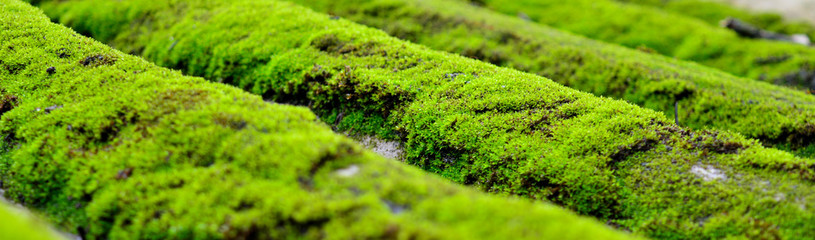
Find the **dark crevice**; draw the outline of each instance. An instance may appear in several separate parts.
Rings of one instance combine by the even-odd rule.
[[[756,58],[754,61],[755,64],[760,65],[765,65],[776,64],[784,62],[792,58],[791,57],[790,55],[782,55],[780,56],[772,56]]]
[[[741,150],[745,149],[746,147],[740,143],[731,141],[723,141],[719,139],[715,139],[712,143],[707,143],[702,145],[701,148],[708,151],[713,152],[720,154],[737,154]]]
[[[86,67],[96,67],[106,65],[113,65],[117,60],[114,56],[105,54],[98,54],[96,55],[88,56],[80,61],[79,64]]]
[[[332,54],[345,55],[351,55],[361,57],[380,55],[378,56],[388,57],[388,53],[381,48],[377,42],[367,42],[359,44],[353,42],[353,40],[348,41],[342,40],[334,34],[327,34],[312,41],[310,45],[321,51]]]
[[[67,58],[71,56],[71,51],[65,48],[62,48],[56,51],[56,55],[60,58]]]
[[[488,105],[476,107],[473,112],[477,114],[482,114],[490,112],[507,113],[525,111],[534,109],[542,111],[545,110],[552,110],[561,116],[562,119],[568,119],[574,117],[579,114],[571,112],[566,112],[556,109],[564,105],[572,103],[574,101],[571,99],[561,99],[553,102],[544,102],[542,107],[536,106],[540,103],[535,102],[525,103],[527,104],[512,105],[504,103],[499,102],[492,105]]]
[[[0,117],[6,113],[14,109],[17,105],[19,100],[16,96],[8,94],[6,95],[0,95]]]
[[[815,68],[805,65],[800,70],[793,72],[788,73],[782,76],[775,79],[774,83],[778,85],[797,86],[803,88],[808,89],[812,92],[815,91]]]
[[[617,152],[613,153],[608,157],[612,160],[606,164],[613,169],[617,169],[617,165],[621,162],[630,157],[638,153],[646,152],[654,148],[659,141],[645,137],[632,144],[624,146],[618,146]]]
[[[332,161],[360,153],[351,145],[347,143],[343,142],[338,145],[336,151],[331,151],[327,152],[315,162],[312,165],[308,172],[308,176],[302,176],[298,177],[298,181],[301,187],[307,190],[313,190],[313,179],[314,175],[328,163]]]
[[[8,63],[2,63],[2,64],[5,69],[9,74],[10,75],[16,75],[18,74],[27,67],[26,65],[17,63],[12,64]]]
[[[761,138],[762,142],[774,144],[790,144],[794,148],[804,148],[811,145],[815,144],[815,124],[807,124],[801,127],[793,129],[794,128],[788,128],[782,129],[782,133],[776,138],[772,139],[762,139]]]

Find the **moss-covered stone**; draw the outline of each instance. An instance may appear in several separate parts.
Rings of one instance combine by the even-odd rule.
[[[43,223],[31,215],[23,212],[8,204],[0,198],[0,239],[17,240],[50,240],[65,239],[50,229]]]
[[[548,77],[564,85],[600,95],[624,99],[630,102],[666,113],[669,119],[678,120],[681,125],[697,129],[711,128],[731,130],[762,141],[766,145],[788,150],[805,157],[815,157],[815,97],[796,91],[732,76],[721,72],[661,56],[601,43],[495,13],[457,2],[447,1],[377,0],[313,1],[298,1],[314,8],[385,30],[395,36],[438,49],[456,53]],[[236,76],[245,76],[252,66],[269,61],[256,55],[240,60],[248,64],[235,63],[240,57],[220,58],[226,53],[210,54],[223,62],[220,66],[215,66],[205,57],[191,57],[183,54],[194,50],[171,53],[166,49],[176,50],[172,43],[185,38],[154,35],[150,37],[163,37],[162,42],[133,42],[141,30],[118,35],[110,44],[137,53],[166,66],[179,68],[192,74],[228,81]],[[109,40],[116,35],[89,23],[72,20],[75,16],[59,14],[61,19],[80,29]],[[315,69],[316,78],[330,78],[328,69]],[[185,58],[194,58],[201,64],[188,64]],[[330,41],[317,42],[318,47],[326,48]],[[252,91],[262,94],[268,86],[263,86]],[[145,52],[140,49],[156,44]],[[248,83],[243,83],[246,88],[255,87]],[[114,18],[105,21],[120,21]]]
[[[477,8],[464,3],[451,1],[369,0],[322,1],[305,0],[296,2],[358,22],[384,30],[395,36],[438,49],[545,76],[567,86],[599,95],[624,99],[642,106],[663,112],[683,125],[697,129],[712,128],[732,130],[763,141],[767,145],[795,152],[801,156],[815,157],[815,97],[800,92],[736,77],[711,69],[657,55],[596,42],[511,17]]]
[[[623,3],[610,0],[573,0],[568,2],[553,0],[479,0],[485,7],[513,16],[521,15],[533,21],[593,38],[634,48],[642,47],[666,55],[682,59],[694,61],[741,76],[796,88],[815,90],[812,82],[815,75],[815,49],[800,45],[782,42],[739,38],[736,33],[724,28],[710,24],[702,20],[663,10],[650,6]],[[461,2],[469,2],[473,0],[457,0]]]
[[[406,142],[406,161],[443,176],[497,194],[512,194],[551,201],[631,230],[652,236],[686,238],[798,236],[814,230],[815,208],[812,204],[815,194],[813,161],[794,157],[789,153],[763,148],[760,143],[729,132],[693,131],[676,126],[662,114],[621,101],[597,97],[570,89],[538,76],[495,66],[471,59],[429,50],[425,47],[398,40],[378,31],[284,2],[272,1],[215,1],[201,0],[179,1],[89,1],[46,2],[44,8],[62,22],[94,36],[106,36],[114,46],[142,55],[162,65],[175,67],[188,73],[239,86],[271,100],[310,106],[325,121],[345,131],[374,133]]]
[[[49,21],[39,10],[18,1],[0,0],[0,92],[4,97],[4,110],[0,119],[0,178],[8,198],[44,213],[53,222],[88,239],[530,239],[553,238],[576,239],[626,239],[631,237],[547,203],[533,203],[527,200],[492,196],[459,186],[398,162],[388,160],[364,150],[356,143],[333,132],[306,108],[268,103],[239,89],[182,75],[117,51]],[[288,5],[277,5],[295,13],[314,14]]]

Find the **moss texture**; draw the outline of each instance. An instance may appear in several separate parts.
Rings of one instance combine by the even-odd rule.
[[[435,48],[545,76],[565,85],[599,95],[624,99],[644,107],[662,111],[682,125],[697,129],[712,128],[730,130],[761,141],[766,145],[792,151],[800,156],[815,157],[815,97],[796,91],[731,76],[721,72],[656,55],[600,43],[487,11],[460,2],[448,1],[374,0],[346,0],[342,1],[300,1],[300,3],[382,29],[395,36]],[[137,41],[143,31],[152,31],[151,21],[135,23],[146,30],[133,29],[119,34],[111,29],[119,29],[126,20],[106,18],[104,24],[96,25],[90,22],[73,18],[84,18],[83,10],[76,6],[69,12],[46,6],[63,21],[112,45],[143,56],[165,66],[182,69],[188,73],[230,83],[235,76],[244,76],[260,62],[269,62],[258,53],[243,59],[238,56],[228,56],[227,51],[241,51],[237,49],[212,50],[214,61],[220,61],[221,66],[216,66],[205,56],[187,56],[195,51],[195,46],[184,46],[194,49],[176,51],[175,46],[182,38],[169,33],[162,36],[155,34],[149,38],[165,37],[161,42]],[[263,95],[268,86],[262,86],[252,91]],[[254,83],[235,83],[249,89]],[[142,21],[144,17],[132,16],[127,18]],[[119,22],[119,27],[109,26],[112,22]],[[206,41],[199,41],[202,47],[206,49]]]
[[[751,138],[761,139],[766,145],[796,152],[800,156],[815,157],[815,97],[801,92],[733,76],[715,70],[653,54],[609,45],[564,33],[515,18],[477,8],[465,3],[448,1],[382,0],[304,0],[296,2],[361,23],[381,29],[395,36],[438,49],[545,76],[567,86],[599,95],[624,99],[641,106],[666,113],[670,119],[678,120],[681,124],[698,130],[708,127],[735,131]]]
[[[49,21],[47,17],[33,7],[18,1],[0,0],[0,92],[3,96],[0,126],[0,174],[7,198],[42,211],[55,223],[88,239],[521,239],[562,238],[566,239],[631,238],[593,220],[583,218],[551,204],[493,196],[462,187],[403,164],[374,155],[350,140],[334,133],[306,108],[268,103],[239,89],[182,75],[117,51]],[[280,5],[292,11],[313,15],[303,9]]]
[[[29,214],[26,214],[0,199],[0,239],[17,240],[50,240],[65,239],[52,231],[43,223]]]
[[[815,90],[812,77],[815,73],[815,49],[801,45],[772,41],[745,39],[731,31],[695,18],[669,12],[650,6],[623,3],[610,0],[574,0],[566,2],[554,0],[477,0],[486,7],[513,16],[521,16],[536,22],[593,38],[634,48],[642,48],[652,50],[665,55],[697,62],[741,76],[796,88]],[[462,2],[470,2],[473,0],[458,0]]]
[[[115,46],[144,56],[162,65],[175,67],[188,73],[239,86],[271,100],[306,105],[340,130],[373,133],[405,141],[407,162],[450,179],[498,194],[513,194],[535,199],[544,199],[599,218],[617,226],[654,237],[677,238],[768,237],[790,237],[814,231],[815,162],[763,147],[757,142],[729,132],[693,131],[678,127],[660,113],[637,107],[626,102],[597,97],[570,89],[538,76],[498,67],[471,59],[429,50],[425,47],[398,40],[378,31],[285,2],[271,1],[90,1],[47,2],[42,6],[53,16],[84,33],[101,37]]]

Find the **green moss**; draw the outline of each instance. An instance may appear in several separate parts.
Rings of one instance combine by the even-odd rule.
[[[653,7],[616,2],[612,0],[578,0],[565,2],[552,0],[484,0],[484,5],[488,8],[513,16],[522,15],[536,22],[593,38],[634,48],[643,46],[665,55],[696,62],[727,71],[736,75],[792,87],[812,90],[812,77],[815,73],[815,50],[805,46],[789,43],[741,38],[731,31],[695,18],[665,11]],[[461,2],[468,2],[471,0],[457,0]]]
[[[407,162],[450,179],[501,195],[517,195],[554,202],[636,232],[654,236],[669,234],[707,238],[756,234],[777,234],[794,237],[815,230],[812,222],[815,210],[811,203],[815,195],[813,160],[797,158],[788,153],[764,148],[757,142],[729,132],[694,131],[676,126],[661,113],[637,107],[626,102],[597,97],[570,89],[541,77],[449,54],[429,50],[425,47],[398,40],[378,31],[284,2],[272,1],[171,1],[165,4],[152,1],[92,1],[47,2],[43,7],[62,22],[72,26],[92,26],[94,22],[116,22],[128,16],[137,16],[132,23],[102,30],[113,45],[136,52],[162,65],[176,67],[188,73],[236,85],[272,100],[308,105],[334,126],[359,126],[360,132],[376,123],[405,143]],[[759,229],[751,227],[744,222],[759,222],[769,227]],[[721,173],[728,177],[709,179],[707,172]],[[727,76],[716,71],[707,74]],[[90,13],[88,6],[98,7]]]
[[[801,156],[814,157],[810,152],[799,150],[815,147],[815,108],[810,104],[815,98],[799,92],[730,76],[720,72],[658,56],[590,41],[516,19],[505,17],[458,3],[446,1],[303,1],[303,3],[385,30],[397,36],[442,50],[453,52],[549,77],[565,85],[600,95],[621,98],[639,105],[667,113],[670,119],[678,119],[681,124],[697,129],[708,127],[731,130],[763,141],[766,145],[792,149]],[[213,53],[224,65],[214,67],[205,56],[192,60],[213,66],[204,68],[181,60],[194,50],[179,50],[173,54],[164,51],[179,42],[172,35],[163,40],[154,53],[149,51],[143,55],[166,66],[188,69],[188,73],[228,82],[234,76],[249,75],[245,72],[232,72],[232,66],[249,69],[258,68],[251,65],[265,60],[252,60],[255,56],[241,59],[249,64],[236,64],[236,57],[218,57],[226,53]],[[332,78],[332,70],[319,65],[307,66],[289,66],[296,63],[279,62],[280,69],[269,69],[277,76],[288,78],[301,73],[286,72],[285,67],[312,68],[308,80]],[[146,44],[134,41],[137,35],[149,28],[121,35],[110,44],[139,54]],[[256,93],[272,98],[274,94],[267,93],[269,84],[257,86],[251,82],[237,83]],[[61,15],[62,21],[80,29],[91,23],[80,22],[73,24],[73,13]],[[285,92],[292,96],[294,91],[301,90],[302,85],[285,86]],[[385,130],[367,127],[367,131],[390,135]],[[389,109],[366,102],[376,109]],[[286,103],[290,96],[276,98]],[[93,36],[115,36],[111,32]],[[316,44],[333,44],[330,39]],[[105,22],[114,22],[120,20],[110,19]],[[260,77],[269,78],[268,74]]]
[[[309,6],[384,30],[393,35],[440,50],[451,52],[548,77],[564,85],[600,95],[624,99],[641,106],[664,112],[672,119],[676,119],[683,125],[698,129],[710,127],[735,131],[750,137],[759,139],[767,145],[793,150],[802,156],[815,157],[812,153],[804,150],[815,146],[815,106],[809,103],[815,102],[815,97],[800,92],[732,76],[710,69],[664,57],[596,42],[524,21],[453,1],[374,0],[323,1],[300,1]]]
[[[39,10],[18,1],[0,0],[0,64],[14,68],[0,68],[0,92],[6,99],[0,122],[0,176],[8,198],[44,213],[54,223],[87,239],[496,239],[538,239],[545,238],[590,239],[604,238],[621,239],[634,238],[550,204],[512,198],[502,198],[474,191],[426,174],[420,170],[372,154],[354,142],[333,132],[305,108],[264,102],[261,98],[232,87],[182,75],[112,49],[51,22]],[[314,14],[288,5],[277,5],[295,12]]]
[[[27,214],[9,205],[0,199],[0,223],[0,239],[31,240],[64,239],[46,227],[46,225],[39,221],[29,214]]]

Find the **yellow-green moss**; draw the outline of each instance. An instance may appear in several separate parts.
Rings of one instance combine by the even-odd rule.
[[[64,239],[64,238],[56,234],[43,223],[29,214],[27,214],[9,205],[4,201],[0,199],[0,239],[17,240],[49,240]]]
[[[652,236],[682,238],[795,236],[814,231],[815,171],[812,160],[797,158],[788,153],[764,148],[757,142],[732,133],[708,130],[694,131],[676,126],[662,114],[621,101],[597,97],[568,88],[541,77],[426,48],[390,37],[382,32],[285,2],[265,0],[113,1],[89,0],[44,3],[43,7],[60,21],[94,36],[110,36],[109,42],[116,47],[138,53],[155,62],[215,81],[231,83],[271,100],[310,106],[325,122],[349,128],[344,130],[376,132],[405,142],[407,162],[450,179],[501,195],[511,194],[551,201],[627,229]]]
[[[521,15],[533,21],[593,38],[634,48],[650,49],[662,54],[678,58],[697,62],[741,76],[796,88],[815,90],[812,79],[815,74],[815,49],[800,45],[782,42],[746,39],[740,37],[733,31],[709,23],[702,20],[666,11],[650,6],[623,3],[610,0],[572,0],[568,1],[548,0],[479,0],[485,7],[513,16]],[[470,2],[474,0],[456,0],[460,2]]]
[[[564,85],[599,95],[624,99],[641,106],[664,112],[671,119],[677,120],[684,126],[700,129],[708,127],[736,131],[748,137],[760,139],[767,145],[790,150],[804,157],[815,157],[815,97],[801,92],[733,76],[715,70],[653,54],[602,43],[560,32],[556,30],[454,1],[376,0],[304,0],[296,2],[383,30],[395,36],[438,49],[545,76]]]
[[[533,203],[527,200],[490,196],[445,181],[408,166],[372,154],[350,140],[334,133],[305,108],[268,103],[238,89],[182,75],[117,51],[49,21],[39,10],[18,1],[0,0],[0,93],[2,97],[0,127],[0,177],[10,199],[41,211],[60,226],[87,239],[532,239],[553,238],[576,239],[626,239],[631,237],[547,203]]]

